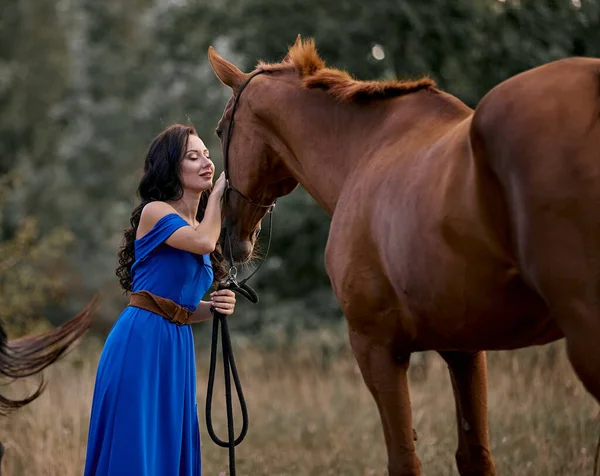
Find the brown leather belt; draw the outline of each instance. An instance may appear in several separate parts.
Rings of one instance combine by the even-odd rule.
[[[137,292],[131,292],[129,305],[155,313],[178,325],[184,325],[191,324],[191,317],[193,312],[169,299],[157,296],[147,291],[141,291]]]

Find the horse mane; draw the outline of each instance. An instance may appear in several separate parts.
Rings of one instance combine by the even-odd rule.
[[[269,63],[259,62],[257,68],[270,72],[287,71],[296,71],[301,79],[303,87],[311,89],[322,89],[338,100],[345,102],[360,102],[372,99],[383,99],[395,97],[423,90],[434,90],[435,82],[427,77],[416,80],[361,81],[353,78],[345,71],[325,66],[325,62],[319,57],[313,39],[304,40],[298,39],[294,45],[290,47],[287,57],[280,63]]]

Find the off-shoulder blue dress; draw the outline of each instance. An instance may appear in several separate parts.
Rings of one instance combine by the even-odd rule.
[[[117,319],[104,345],[97,371],[91,414],[84,476],[201,476],[200,442],[196,398],[196,376],[194,342],[191,325],[179,326],[154,313],[128,306]],[[209,255],[198,255],[168,246],[164,242],[171,234],[188,223],[176,214],[169,214],[160,219],[151,231],[135,242],[135,261],[131,269],[134,291],[146,290],[156,295],[170,299],[191,310],[195,310],[202,297],[212,284],[213,276]]]

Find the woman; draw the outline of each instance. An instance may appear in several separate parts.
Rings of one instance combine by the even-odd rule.
[[[220,201],[226,187],[223,173],[209,194],[215,169],[206,147],[193,128],[175,124],[158,135],[150,145],[138,191],[142,203],[132,211],[130,229],[125,231],[117,272],[123,289],[132,293],[130,304],[119,317],[108,336],[99,362],[92,405],[85,471],[85,476],[199,476],[201,472],[199,431],[197,415],[194,343],[190,324],[211,319],[213,310],[230,315],[235,308],[235,296],[230,290],[211,292],[209,303],[200,300],[212,284],[225,276],[222,257],[216,248],[221,228]]]

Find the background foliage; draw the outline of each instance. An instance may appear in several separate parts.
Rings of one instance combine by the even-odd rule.
[[[125,303],[114,274],[118,244],[136,200],[134,194],[146,148],[153,136],[168,123],[192,121],[221,165],[218,141],[212,132],[230,93],[215,79],[206,59],[207,46],[214,45],[221,54],[249,71],[258,60],[279,61],[298,35],[316,38],[318,49],[328,64],[344,69],[361,79],[430,75],[440,86],[473,107],[490,88],[514,74],[555,59],[575,55],[600,56],[600,2],[591,0],[437,0],[423,1],[295,0],[194,0],[58,0],[3,0],[0,22],[0,169],[2,197],[0,216],[0,317],[10,322],[14,333],[24,332],[42,314],[56,324],[75,312],[94,293],[100,291],[103,297],[98,330],[110,326]],[[300,330],[341,320],[340,312],[330,290],[322,259],[330,219],[303,190],[298,190],[277,205],[273,251],[255,283],[263,301],[257,306],[241,305],[241,318],[234,323],[239,333],[293,336]]]

